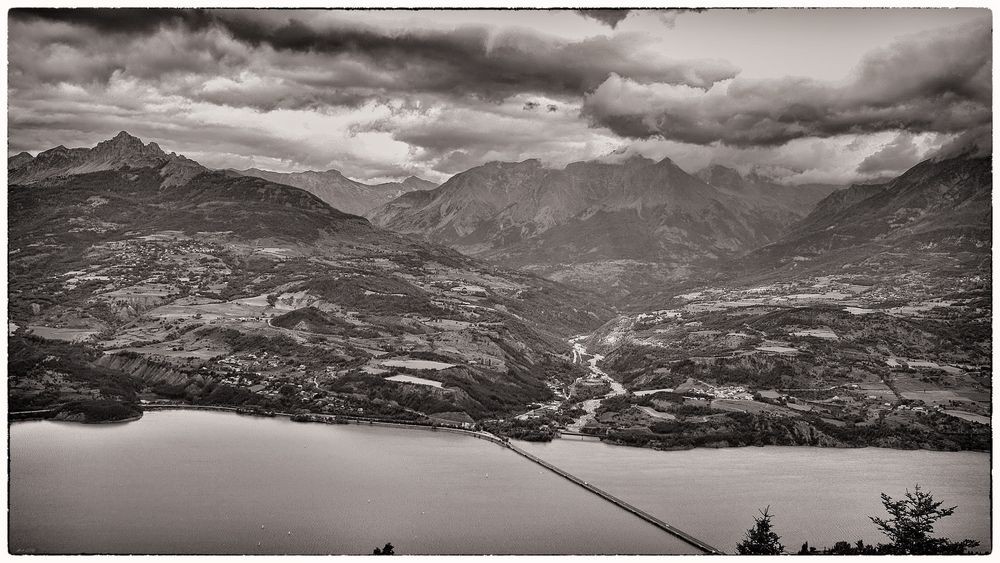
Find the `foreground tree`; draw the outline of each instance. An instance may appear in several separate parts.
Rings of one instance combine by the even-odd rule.
[[[737,552],[742,555],[778,555],[783,553],[785,547],[779,542],[780,538],[773,530],[771,519],[773,515],[769,514],[769,506],[760,512],[761,516],[755,518],[755,524],[753,528],[747,530],[744,540],[737,544]]]
[[[890,517],[886,519],[869,516],[872,522],[890,539],[891,543],[878,545],[880,553],[923,555],[950,554],[965,554],[971,549],[980,545],[978,541],[967,539],[957,542],[953,542],[946,538],[931,537],[935,523],[939,520],[952,515],[957,507],[941,508],[943,502],[934,500],[931,493],[923,492],[917,484],[912,494],[908,489],[903,499],[895,500],[885,493],[881,493],[882,503]]]
[[[375,548],[373,551],[373,555],[394,555],[394,547],[391,543],[387,543],[381,548]]]

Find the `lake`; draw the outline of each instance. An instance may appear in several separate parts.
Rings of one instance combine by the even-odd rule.
[[[362,554],[389,541],[406,554],[693,553],[692,547],[496,444],[452,433],[370,426],[303,424],[280,418],[257,418],[217,412],[153,411],[137,422],[115,425],[82,425],[44,420],[10,424],[9,544],[11,552],[63,553]],[[756,448],[662,452],[559,439],[552,443],[518,445],[713,545],[730,552],[760,507],[770,504],[786,547],[796,549],[804,540],[820,546],[838,539],[880,539],[864,515],[880,513],[879,490],[897,496],[916,481],[959,510],[939,527],[951,537],[971,537],[989,544],[989,455],[978,453],[909,452],[877,449]]]
[[[10,551],[48,553],[364,554],[391,541],[399,554],[501,553],[506,554],[572,553],[693,553],[692,547],[499,445],[453,433],[368,426],[294,423],[282,418],[257,418],[217,412],[152,411],[138,421],[119,425],[85,425],[47,421],[18,422],[10,425]]]
[[[776,530],[787,550],[798,551],[804,541],[821,549],[840,540],[874,543],[887,541],[866,516],[887,517],[879,499],[882,491],[897,499],[917,483],[947,507],[958,505],[955,515],[941,520],[935,531],[953,539],[969,538],[981,541],[981,551],[990,547],[990,455],[977,452],[906,451],[877,448],[846,449],[778,446],[695,450],[668,452],[564,439],[545,444],[518,442],[518,446],[726,552],[735,554],[735,547],[759,510],[769,505]]]

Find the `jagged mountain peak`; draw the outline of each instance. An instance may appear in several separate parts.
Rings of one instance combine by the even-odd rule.
[[[153,142],[146,144],[140,138],[133,136],[125,131],[121,131],[111,139],[99,142],[92,150],[108,152],[113,152],[123,156],[167,156],[157,144]]]
[[[110,140],[111,142],[122,143],[122,142],[129,143],[142,143],[141,139],[132,135],[123,129]]]
[[[115,170],[123,168],[160,168],[161,175],[165,177],[164,185],[178,185],[207,170],[199,164],[187,158],[174,154],[168,155],[154,142],[146,143],[125,131],[121,131],[112,138],[99,142],[92,148],[70,148],[60,145],[41,152],[34,159],[19,158],[18,166],[8,166],[8,180],[9,184],[28,184],[56,176],[69,176],[107,170]]]
[[[687,173],[669,157],[658,161],[633,153],[570,163],[562,169],[543,167],[536,158],[519,162],[491,162],[456,175],[433,191],[407,194],[368,215],[375,224],[409,234],[419,234],[471,254],[548,273],[556,271],[577,277],[586,269],[612,286],[616,282],[603,267],[585,268],[583,264],[625,260],[694,264],[741,252],[775,239],[780,230],[806,214],[795,214],[770,201],[758,206],[751,199],[712,186]],[[625,279],[631,274],[615,265]]]

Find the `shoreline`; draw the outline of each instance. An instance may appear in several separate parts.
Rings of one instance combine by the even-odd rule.
[[[125,419],[106,421],[95,421],[55,420],[58,409],[8,413],[8,423],[38,420],[48,420],[84,424],[113,424],[133,422],[140,420],[146,411],[167,410],[181,410],[230,412],[241,415],[263,418],[283,417],[290,420],[296,416],[314,417],[316,419],[293,422],[328,424],[364,424],[398,428],[434,431],[448,431],[494,442],[501,446],[508,447],[504,437],[485,432],[470,430],[440,423],[424,424],[413,422],[381,420],[362,417],[313,413],[300,414],[279,412],[266,413],[241,411],[245,407],[236,407],[216,405],[157,404],[155,405],[141,405],[142,411],[136,416]],[[870,448],[900,451],[921,451],[951,453],[969,452],[991,454],[992,450],[962,449],[958,450],[927,448],[895,448],[873,445],[837,445],[833,446],[768,444],[737,446],[701,446],[660,448],[635,446],[607,440],[599,436],[584,435],[586,440],[558,437],[569,441],[597,442],[612,446],[666,452],[681,451],[776,447],[799,448],[818,448],[834,450],[847,449],[853,450]]]
[[[99,424],[115,424],[132,422],[140,420],[146,412],[141,409],[138,414],[134,416],[122,419],[94,421],[61,419],[57,418],[60,408],[47,410],[31,411],[8,412],[8,423],[46,420],[50,420],[56,422],[61,422],[92,425]]]
[[[363,417],[350,417],[342,415],[332,415],[311,413],[303,415],[291,413],[275,412],[268,414],[240,411],[238,407],[206,405],[145,405],[144,408],[151,411],[166,410],[219,411],[260,418],[286,418],[292,422],[327,424],[331,425],[348,424],[379,426],[395,428],[450,432],[490,441],[502,446],[507,447],[503,438],[489,433],[465,429],[451,426],[413,423],[398,421],[389,421],[370,419]],[[309,420],[296,421],[291,419],[297,416],[316,417]]]

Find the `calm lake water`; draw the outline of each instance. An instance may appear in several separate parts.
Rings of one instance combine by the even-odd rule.
[[[841,540],[875,543],[887,541],[866,516],[888,516],[880,502],[880,491],[898,499],[916,484],[949,506],[958,506],[954,515],[941,520],[935,531],[952,539],[971,538],[981,542],[980,550],[990,549],[990,454],[969,452],[906,451],[875,448],[849,449],[785,447],[712,449],[666,452],[563,439],[546,444],[518,442],[520,447],[730,554],[760,509],[770,505],[776,530],[787,550],[798,551],[804,541],[821,549]]]
[[[129,424],[96,426],[42,421],[10,424],[10,548],[12,552],[67,553],[223,553],[364,554],[389,541],[406,554],[477,553],[692,553],[693,549],[649,524],[496,444],[451,433],[350,425],[301,424],[278,418],[254,418],[219,412],[158,411]]]
[[[349,425],[318,425],[213,412],[159,411],[128,424],[91,426],[43,421],[10,424],[9,546],[12,552],[67,553],[370,553],[373,548],[392,541],[399,553],[692,553],[692,548],[639,519],[495,444],[451,433]],[[877,449],[841,450],[779,447],[663,452],[565,440],[520,446],[724,550],[732,551],[758,508],[770,504],[786,547],[829,544],[839,539],[876,541],[880,538],[864,515],[880,513],[879,490],[897,496],[916,481],[959,510],[939,527],[946,535],[989,541],[989,455],[976,453],[907,452]]]

